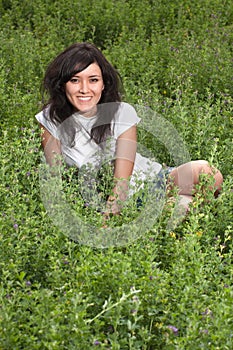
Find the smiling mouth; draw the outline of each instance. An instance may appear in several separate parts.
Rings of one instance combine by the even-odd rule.
[[[81,101],[85,101],[83,102],[87,101],[90,101],[91,99],[91,97],[89,96],[87,97],[79,97],[77,98]]]

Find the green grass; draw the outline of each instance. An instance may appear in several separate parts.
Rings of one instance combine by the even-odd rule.
[[[0,270],[0,350],[29,350],[92,349],[189,350],[210,349],[231,350],[233,346],[233,328],[232,305],[233,300],[232,233],[233,189],[232,106],[232,51],[233,7],[231,1],[170,1],[169,5],[161,1],[82,1],[19,1],[13,0],[0,3],[1,52],[0,67],[0,163],[0,245],[1,249]],[[40,85],[46,66],[54,56],[71,43],[84,40],[94,42],[117,68],[122,76],[125,88],[125,100],[133,104],[147,107],[158,113],[175,127],[187,148],[192,159],[206,159],[220,169],[225,177],[220,198],[214,199],[212,193],[207,193],[208,201],[204,204],[201,194],[196,197],[190,213],[183,222],[171,232],[166,228],[172,209],[166,204],[162,214],[150,229],[141,231],[140,237],[124,246],[109,247],[104,249],[81,244],[69,238],[62,229],[56,226],[46,211],[40,192],[40,168],[41,160],[40,133],[34,117],[41,107]],[[74,181],[63,182],[65,196],[83,221],[94,227],[101,227],[101,215],[90,208],[83,208],[83,202],[77,194]],[[174,165],[174,160],[164,147],[150,134],[141,129],[138,140],[154,153],[159,161]],[[110,224],[114,227],[127,223],[127,236],[135,228],[130,216],[137,217],[137,212],[125,209],[123,217],[113,218]]]

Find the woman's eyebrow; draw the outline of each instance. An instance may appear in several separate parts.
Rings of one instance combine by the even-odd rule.
[[[91,78],[96,77],[101,77],[101,75],[97,74],[93,74],[87,77]],[[79,73],[77,73],[72,76],[74,77],[79,77]]]
[[[101,77],[101,75],[97,74],[93,74],[93,75],[88,76],[90,77]]]

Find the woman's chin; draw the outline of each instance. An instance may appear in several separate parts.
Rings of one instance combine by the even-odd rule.
[[[82,108],[78,110],[79,114],[80,114],[85,117],[91,117],[95,115],[97,110],[97,107],[96,106],[92,107]]]

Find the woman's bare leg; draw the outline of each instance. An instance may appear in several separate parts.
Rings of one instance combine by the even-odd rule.
[[[208,162],[204,160],[195,160],[197,161],[192,161],[179,166],[173,170],[169,175],[169,179],[173,184],[179,188],[179,194],[184,195],[193,195],[194,190],[196,185],[199,183],[201,174],[208,174],[213,176],[215,180],[214,186],[217,191],[221,190],[221,186],[223,181],[222,173],[221,175],[220,171],[210,166]]]
[[[178,187],[178,193],[180,197],[180,204],[188,208],[189,203],[192,201],[192,198],[195,191],[195,186],[199,183],[201,174],[208,174],[213,176],[215,180],[214,186],[216,195],[221,189],[221,186],[223,181],[223,177],[220,171],[210,166],[208,162],[204,160],[195,160],[197,161],[192,161],[179,166],[172,171],[169,175],[169,182],[174,185]]]

